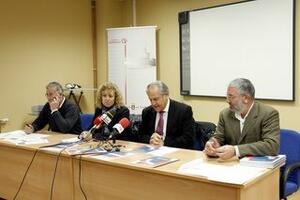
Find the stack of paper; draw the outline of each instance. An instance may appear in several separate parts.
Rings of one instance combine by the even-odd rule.
[[[245,157],[241,159],[240,160],[240,164],[246,166],[256,167],[269,168],[275,168],[275,167],[280,165],[284,165],[286,160],[286,155],[278,155],[276,156],[255,156]]]

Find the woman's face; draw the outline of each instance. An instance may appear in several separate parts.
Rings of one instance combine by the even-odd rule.
[[[113,106],[115,103],[115,92],[112,90],[106,89],[108,90],[104,90],[102,93],[102,97],[101,95],[102,100],[102,104],[103,106],[108,108]]]

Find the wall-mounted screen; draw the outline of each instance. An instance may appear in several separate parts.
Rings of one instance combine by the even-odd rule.
[[[251,79],[256,89],[256,98],[261,99],[284,100],[294,101],[294,89],[294,22],[295,16],[294,12],[295,2],[292,0],[257,0],[255,1],[246,1],[183,12],[179,13],[180,38],[181,90],[182,95],[222,97],[226,95],[226,89],[230,81],[239,77]]]

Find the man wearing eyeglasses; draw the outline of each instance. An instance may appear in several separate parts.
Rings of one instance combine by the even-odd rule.
[[[32,124],[26,124],[24,130],[27,133],[32,133],[39,130],[43,128],[48,124],[51,131],[65,133],[69,133],[80,134],[82,131],[80,123],[80,114],[78,106],[64,97],[63,90],[62,86],[57,82],[50,82],[46,87],[46,97],[48,101],[44,106],[38,117],[34,121]]]
[[[216,132],[212,138],[206,143],[204,151],[208,156],[214,156],[219,157],[222,159],[228,159],[234,157],[242,157],[248,155],[256,156],[269,155],[277,155],[279,150],[279,134],[280,130],[279,123],[279,112],[273,108],[255,100],[255,90],[253,84],[247,79],[239,78],[232,81],[227,88],[227,103],[229,104],[229,108],[224,109],[220,114]]]

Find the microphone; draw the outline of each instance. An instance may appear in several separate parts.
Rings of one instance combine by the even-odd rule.
[[[109,140],[115,136],[115,135],[120,134],[130,125],[130,121],[126,118],[122,118],[119,122],[120,123],[118,123],[113,126],[113,130],[110,134],[108,138],[108,140]]]
[[[95,130],[96,129],[97,129],[101,126],[103,121],[102,122],[101,116],[100,118],[99,116],[95,118],[93,122],[94,126],[88,131],[90,132],[94,132]]]
[[[112,120],[112,119],[115,115],[117,110],[117,108],[115,107],[106,112],[101,115],[101,118],[103,122],[107,125],[109,125]]]
[[[116,113],[117,109],[118,108],[114,107],[108,111],[104,113],[100,116],[96,117],[94,121],[93,122],[94,125],[89,131],[85,132],[85,131],[78,137],[81,139],[91,138],[91,137],[94,133],[96,129],[98,129],[103,125],[109,125],[112,120],[112,119]],[[103,129],[102,130],[101,135],[104,135],[105,128]],[[107,135],[109,135],[108,133]]]
[[[90,137],[95,131],[97,129],[101,126],[102,122],[103,122],[100,116],[99,116],[95,118],[93,122],[94,125],[90,130],[86,131],[88,132],[84,131],[78,136],[79,139],[83,139],[90,138]]]

